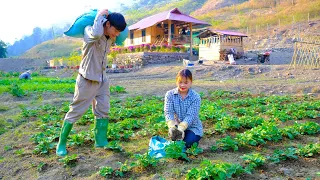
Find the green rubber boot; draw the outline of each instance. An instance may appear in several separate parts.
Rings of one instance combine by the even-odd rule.
[[[96,119],[95,124],[94,132],[95,138],[95,147],[103,147],[108,144],[107,136],[108,126],[108,119],[106,118],[104,119]]]
[[[64,156],[68,153],[67,152],[66,148],[67,138],[73,126],[73,124],[66,121],[64,121],[63,127],[62,127],[59,139],[59,141],[56,148],[56,155],[60,156]]]

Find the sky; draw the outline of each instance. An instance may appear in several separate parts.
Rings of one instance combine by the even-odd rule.
[[[93,8],[100,9],[109,9],[114,12],[118,11],[121,3],[122,3],[128,6],[134,1],[132,0],[49,0],[8,0],[1,3],[0,10],[0,39],[6,43],[14,44],[15,40],[20,40],[23,36],[27,35],[27,36],[31,35],[35,27],[45,28],[49,28],[53,26],[53,25],[69,23],[72,24],[76,18],[86,11]]]

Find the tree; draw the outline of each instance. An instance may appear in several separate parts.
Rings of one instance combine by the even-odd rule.
[[[4,43],[1,39],[0,41],[0,58],[6,58],[7,56],[7,47],[6,43]]]
[[[33,29],[33,34],[31,35],[32,37],[33,43],[31,47],[35,45],[37,45],[41,43],[42,41],[42,32],[41,28],[37,27]]]

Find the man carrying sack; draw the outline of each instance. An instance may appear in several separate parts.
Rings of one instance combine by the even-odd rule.
[[[92,26],[90,25],[85,27],[83,37],[82,60],[80,64],[79,73],[76,80],[75,91],[73,101],[70,106],[70,108],[65,117],[62,129],[61,130],[59,141],[56,148],[56,154],[59,156],[65,156],[67,153],[66,146],[67,138],[75,122],[82,117],[92,103],[92,109],[95,116],[95,124],[94,128],[95,142],[95,147],[103,147],[108,144],[107,136],[108,124],[108,114],[110,107],[110,98],[109,81],[106,75],[106,56],[110,49],[112,42],[120,33],[126,29],[127,24],[122,14],[118,13],[111,13],[109,14],[107,9],[104,9],[97,12]]]

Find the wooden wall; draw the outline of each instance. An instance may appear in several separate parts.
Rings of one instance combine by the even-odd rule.
[[[142,30],[134,30],[134,35],[133,42],[131,42],[130,35],[130,31],[128,37],[125,41],[125,47],[138,45],[143,44],[154,44],[157,39],[157,36],[159,36],[162,38],[164,35],[164,29],[162,26],[160,27],[157,26],[157,23],[156,25],[146,28],[146,41],[143,42],[142,39]],[[171,35],[178,35],[179,33],[179,28],[178,30],[174,24],[174,34]],[[168,24],[168,22],[164,22],[164,24]]]
[[[226,50],[230,50],[230,48],[234,48],[238,52],[242,53],[244,52],[243,48],[243,44],[242,37],[230,36],[223,36],[219,35],[221,36],[213,36],[206,38],[202,38],[200,39],[199,50],[199,58],[202,58],[208,60],[219,60],[220,56],[220,51],[225,49]]]

